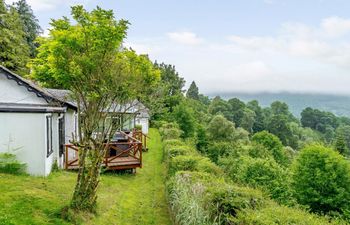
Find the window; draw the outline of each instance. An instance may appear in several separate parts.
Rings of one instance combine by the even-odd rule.
[[[50,115],[48,116],[46,116],[46,141],[47,157],[48,157],[53,153],[52,142],[52,116]]]
[[[119,115],[115,116],[114,115],[111,119],[113,128],[115,128],[120,129],[121,127],[121,122],[122,124],[121,120],[121,116]]]

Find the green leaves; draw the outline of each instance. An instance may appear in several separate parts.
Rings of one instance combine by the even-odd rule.
[[[310,145],[302,150],[293,164],[293,187],[295,195],[299,203],[310,207],[312,211],[316,212],[327,213],[334,211],[337,212],[349,211],[350,193],[350,165],[348,161],[335,151],[321,145]]]
[[[0,0],[0,64],[6,67],[11,70],[23,75],[28,71],[26,67],[30,56],[29,47],[26,41],[26,34],[23,28],[23,24],[18,13],[15,8],[11,6],[7,7],[6,6],[3,0]]]

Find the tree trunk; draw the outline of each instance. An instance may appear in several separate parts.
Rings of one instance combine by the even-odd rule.
[[[103,161],[104,157],[100,155],[101,151],[97,150],[93,150],[90,148],[79,148],[79,168],[76,185],[74,191],[70,206],[71,208],[76,210],[83,211],[95,212],[96,208],[97,198],[97,189],[99,184],[100,178],[101,165]]]

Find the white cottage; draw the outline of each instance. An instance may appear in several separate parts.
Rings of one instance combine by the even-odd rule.
[[[59,97],[59,95],[68,94],[61,90],[43,89],[29,81],[24,79],[5,68],[0,65],[0,152],[7,152],[16,154],[19,160],[27,164],[27,172],[33,175],[46,176],[51,172],[52,166],[55,160],[61,168],[63,165],[64,144],[68,144],[74,134],[76,134],[77,124],[76,105]]]
[[[149,126],[149,119],[150,117],[148,108],[138,100],[135,100],[130,103],[117,107],[115,111],[111,114],[119,115],[119,117],[117,117],[120,121],[124,130],[131,130],[136,127],[135,126],[139,125],[142,126],[142,133],[147,134],[148,134]]]

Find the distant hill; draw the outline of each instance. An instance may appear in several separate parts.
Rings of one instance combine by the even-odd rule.
[[[239,98],[243,101],[247,102],[251,100],[258,100],[261,105],[265,107],[270,105],[272,102],[277,100],[285,102],[289,105],[291,111],[295,116],[299,117],[302,110],[307,107],[317,108],[318,109],[331,112],[339,116],[346,116],[350,117],[350,96],[333,95],[325,94],[311,94],[289,93],[285,92],[279,93],[240,93],[238,92],[235,93],[209,94],[210,97],[220,96],[226,100],[235,97]]]

